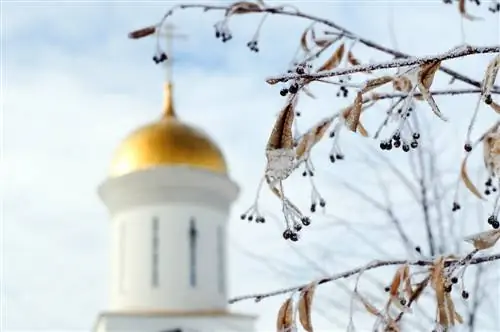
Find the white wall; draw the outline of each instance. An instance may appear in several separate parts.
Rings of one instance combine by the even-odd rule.
[[[131,309],[152,310],[188,310],[221,309],[226,308],[225,236],[227,215],[217,209],[199,204],[166,203],[161,205],[139,207],[115,214],[111,223],[111,273],[110,294],[112,310],[127,310]],[[194,218],[198,234],[197,238],[196,281],[195,287],[191,287],[190,282],[189,230],[191,218]],[[153,287],[152,279],[153,261],[152,221],[155,216],[159,219],[158,268],[159,281],[157,287]],[[217,227],[222,227],[224,236],[223,241],[224,250],[223,257],[219,257],[217,243]],[[224,259],[222,272],[218,269],[218,261]],[[219,276],[223,272],[223,284],[221,290]]]

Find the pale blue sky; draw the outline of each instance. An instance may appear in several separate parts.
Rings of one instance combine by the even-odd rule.
[[[99,310],[107,308],[107,214],[96,194],[96,187],[105,178],[111,152],[129,131],[159,115],[162,96],[162,72],[151,60],[154,49],[154,40],[130,41],[127,32],[156,22],[174,2],[158,2],[67,3],[10,1],[3,4],[2,46],[5,56],[2,60],[4,90],[3,119],[5,193],[3,216],[3,249],[6,304],[6,328],[10,330],[81,331],[90,329]],[[238,250],[242,247],[263,255],[300,262],[280,236],[281,231],[276,224],[257,225],[239,221],[238,215],[251,204],[264,162],[263,148],[275,116],[283,102],[276,87],[267,86],[263,78],[284,71],[308,22],[273,16],[264,25],[259,54],[248,52],[246,45],[259,21],[258,17],[239,17],[231,23],[235,38],[226,45],[215,39],[213,25],[222,15],[193,10],[175,14],[173,21],[190,39],[176,43],[178,62],[175,69],[176,106],[181,117],[205,129],[221,146],[229,163],[231,175],[244,189],[234,208],[231,220],[232,248],[230,254],[232,295],[270,290],[281,285],[307,281],[315,273],[301,268],[294,279],[278,278]],[[436,1],[338,1],[292,2],[307,12],[324,15],[356,32],[391,46],[387,20],[393,8],[399,48],[406,53],[423,54],[444,52],[460,43],[460,26],[457,11]],[[315,166],[320,170],[321,188],[336,215],[353,216],[354,198],[329,185],[334,178],[358,179],[357,166],[350,164],[330,166],[326,157],[329,147],[326,143]],[[433,123],[446,141],[463,135],[475,98],[463,97],[459,104],[443,97],[443,111],[455,124]],[[318,86],[313,89],[319,100],[303,99],[301,109],[308,110],[301,128],[345,105],[347,101],[334,99],[331,87]],[[498,44],[498,22],[491,19],[474,24],[467,23],[467,40],[472,44]],[[255,304],[246,301],[233,309],[262,315],[258,327],[262,330],[273,328],[275,313],[282,298]],[[459,64],[461,70],[479,79],[489,57],[478,57],[465,60]],[[347,156],[356,155],[357,147],[379,145],[348,133],[343,139]],[[355,249],[353,239],[336,233],[327,239],[343,253]],[[349,265],[341,254],[324,264],[331,274]],[[318,229],[296,246],[303,251],[322,238]],[[301,191],[301,181],[289,186],[291,194],[304,198],[306,208],[309,192]],[[371,57],[387,60],[385,56],[361,50],[358,56],[366,63]],[[269,199],[264,206],[275,214],[280,214],[277,202]],[[482,116],[477,128],[484,128],[494,116],[491,112]],[[459,140],[448,152],[457,156],[462,144]],[[368,121],[367,125],[373,133],[379,122]],[[394,160],[404,160],[401,155],[394,154]],[[382,238],[374,234],[374,242]]]

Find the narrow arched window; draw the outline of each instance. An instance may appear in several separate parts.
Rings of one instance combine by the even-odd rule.
[[[196,222],[194,218],[190,218],[188,234],[189,242],[189,258],[190,262],[189,266],[189,270],[190,286],[192,287],[196,287],[197,281],[197,245],[198,231],[196,227]]]
[[[217,242],[217,260],[218,282],[218,289],[219,293],[223,293],[224,289],[225,279],[225,264],[224,249],[225,251],[224,242],[224,229],[220,224],[217,228],[216,240]]]
[[[151,225],[152,241],[152,246],[151,251],[152,255],[151,257],[152,261],[151,282],[153,288],[159,287],[159,246],[160,242],[159,235],[159,220],[157,217],[153,217]]]

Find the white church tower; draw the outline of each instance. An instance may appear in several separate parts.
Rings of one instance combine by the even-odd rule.
[[[144,126],[131,133],[119,146],[113,158],[109,176],[99,188],[99,195],[110,213],[110,269],[109,310],[100,314],[94,328],[95,332],[197,332],[254,331],[255,316],[231,313],[228,309],[227,270],[227,223],[231,205],[238,195],[238,187],[228,176],[227,165],[221,152],[208,136],[201,131],[180,121],[174,109],[171,80],[165,85],[165,98],[163,114],[159,120]]]

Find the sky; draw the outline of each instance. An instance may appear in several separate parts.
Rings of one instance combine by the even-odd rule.
[[[107,286],[108,214],[96,193],[96,188],[105,178],[113,150],[131,130],[158,117],[161,111],[163,71],[151,61],[154,51],[154,39],[128,40],[128,32],[157,22],[166,10],[178,2],[168,1],[98,1],[3,1],[2,6],[2,164],[3,199],[2,222],[3,302],[4,328],[9,331],[90,331],[97,314],[107,306]],[[258,17],[237,17],[230,23],[234,38],[225,45],[214,38],[213,24],[221,18],[221,13],[190,10],[174,14],[171,22],[190,38],[176,43],[174,79],[176,109],[181,118],[202,128],[219,144],[227,159],[231,176],[243,190],[233,208],[230,220],[230,275],[232,296],[258,292],[309,281],[326,273],[333,274],[358,262],[366,262],[371,252],[360,252],[361,258],[346,258],[344,254],[356,251],[359,240],[334,231],[326,238],[319,227],[292,247],[281,239],[282,226],[279,221],[258,225],[240,221],[238,217],[252,202],[265,162],[264,147],[274,120],[283,103],[278,86],[267,86],[264,78],[285,72],[307,21],[273,16],[264,23],[259,42],[261,51],[256,55],[245,48],[259,22]],[[289,1],[305,12],[324,16],[357,33],[410,54],[421,55],[444,52],[462,43],[460,19],[455,6],[445,6],[439,1]],[[357,162],[331,166],[326,159],[329,148],[327,144],[318,148],[321,159],[316,162],[320,187],[329,204],[327,210],[341,216],[365,219],[375,214],[370,211],[356,211],[356,198],[334,185],[340,178],[352,183],[366,180],[362,173],[366,166]],[[429,116],[450,156],[458,156],[475,98],[464,97],[458,101],[442,98],[442,107],[453,123],[444,124]],[[318,99],[301,99],[300,108],[306,111],[300,124],[302,129],[346,105],[347,101],[334,98],[335,86],[315,85],[313,89]],[[473,45],[499,45],[500,24],[488,12],[471,6],[471,12],[488,17],[483,22],[465,23],[465,39]],[[249,300],[232,306],[232,310],[259,314],[258,331],[273,330],[276,312],[283,296],[256,304]],[[479,80],[489,58],[481,56],[459,61],[449,61],[449,65]],[[354,160],[360,148],[375,148],[379,143],[346,132],[342,139],[347,158]],[[273,271],[261,260],[249,255],[247,251],[293,264],[290,274]],[[294,179],[286,190],[307,208],[309,191],[304,191],[302,179]],[[380,244],[385,236],[370,227],[360,231],[390,252],[391,244]],[[360,47],[357,56],[365,62],[390,59]],[[337,256],[324,258],[318,250],[309,250],[318,244],[337,247]],[[279,203],[266,196],[263,205],[268,214],[279,216]],[[475,135],[486,128],[495,116],[485,110],[480,117]],[[375,117],[366,123],[373,132],[378,123]],[[374,194],[373,184],[367,182],[367,193]],[[394,154],[394,161],[405,161],[405,156]],[[444,84],[448,78],[437,76],[437,84]],[[311,268],[311,261],[322,267],[322,271]],[[395,28],[395,41],[390,32],[391,22]],[[320,329],[329,323],[318,318]],[[450,162],[448,166],[456,169],[459,165]],[[305,261],[300,253],[310,255]],[[431,113],[425,105],[422,110]]]

